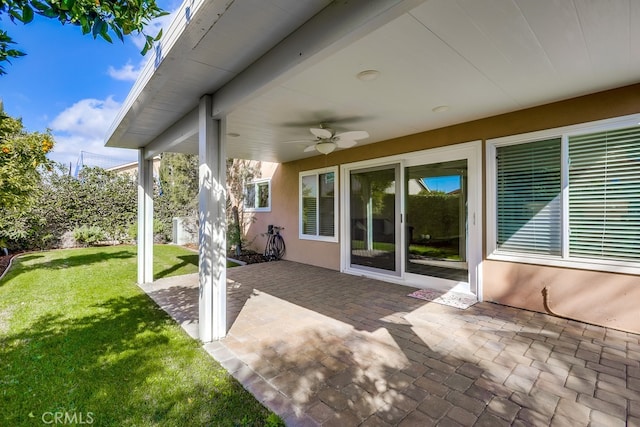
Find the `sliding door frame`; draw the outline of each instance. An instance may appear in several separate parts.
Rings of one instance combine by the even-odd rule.
[[[420,164],[429,164],[463,159],[467,160],[468,181],[467,216],[467,258],[469,274],[469,291],[476,295],[482,301],[482,235],[483,213],[482,141],[474,141],[465,143],[357,162],[341,165],[340,217],[342,226],[340,230],[341,272],[358,275],[414,287],[430,287],[429,283],[443,283],[447,280],[413,274],[406,272],[406,251],[402,249],[406,247],[405,219],[406,215],[404,182],[405,167]],[[400,275],[387,274],[351,266],[350,259],[351,220],[350,215],[350,172],[362,169],[389,166],[400,163],[399,181],[401,186],[399,199],[400,209],[399,225],[400,231]]]

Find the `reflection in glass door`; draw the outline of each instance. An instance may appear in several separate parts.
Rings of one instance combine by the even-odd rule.
[[[468,282],[467,244],[467,159],[446,162],[405,167],[405,202],[406,222],[405,226],[407,250],[405,272],[464,282]]]
[[[400,259],[399,244],[400,240],[399,225],[399,204],[397,200],[399,193],[399,165],[380,167],[350,171],[350,264],[359,268],[377,270],[385,273],[400,274]]]

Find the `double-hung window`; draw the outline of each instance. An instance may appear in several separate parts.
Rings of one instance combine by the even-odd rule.
[[[305,239],[337,242],[338,207],[337,190],[337,168],[333,168],[301,172],[299,176],[299,192],[300,208],[299,219],[299,238]]]
[[[488,187],[488,258],[608,271],[640,273],[640,130],[637,116],[498,139],[488,141],[487,153]]]
[[[269,179],[264,179],[260,180],[255,180],[244,185],[244,208],[246,211],[261,212],[259,211],[266,212],[271,211],[271,184]]]

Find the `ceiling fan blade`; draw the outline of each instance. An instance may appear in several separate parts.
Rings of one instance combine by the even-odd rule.
[[[332,137],[333,135],[331,131],[327,129],[319,128],[309,128],[310,132],[315,136],[320,139],[327,139]]]
[[[341,139],[337,141],[336,142],[336,146],[340,148],[349,148],[354,146],[357,145],[357,142],[353,140],[346,139]]]
[[[339,140],[348,140],[355,141],[363,139],[370,137],[369,136],[368,132],[364,131],[346,131],[348,132],[339,133],[334,136]]]
[[[304,152],[308,152],[315,151],[315,145],[313,145],[306,147],[304,150]]]

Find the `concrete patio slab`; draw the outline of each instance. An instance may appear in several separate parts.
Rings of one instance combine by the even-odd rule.
[[[640,336],[569,320],[485,302],[464,310],[406,297],[414,289],[297,263],[282,261],[228,269],[228,336],[220,341],[207,344],[203,347],[264,404],[283,417],[288,426],[405,426],[452,425],[475,426],[540,425],[640,426]],[[142,288],[193,336],[197,336],[198,294],[197,274],[159,280]]]

